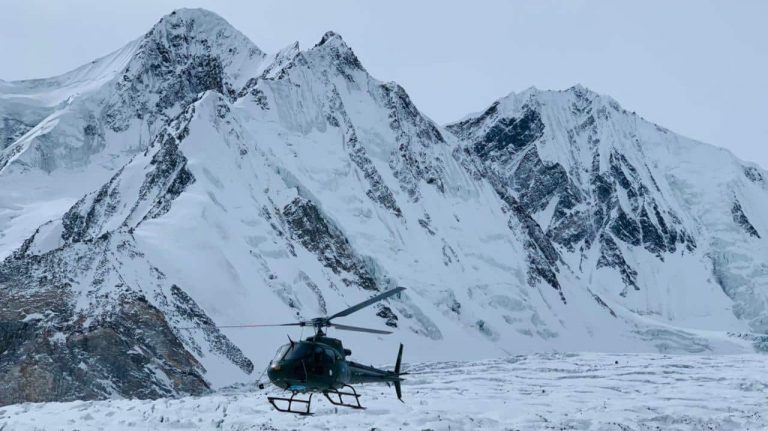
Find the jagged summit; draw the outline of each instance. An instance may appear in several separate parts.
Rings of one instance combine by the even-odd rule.
[[[230,78],[232,87],[239,87],[251,76],[243,76],[257,68],[266,55],[245,36],[217,14],[204,9],[179,9],[163,17],[144,37],[137,56],[139,62],[151,62],[142,67],[159,68],[185,62],[216,62],[209,67],[219,67]],[[186,73],[176,69],[177,73]]]
[[[213,12],[200,9],[182,9],[165,16],[143,36],[111,54],[60,76],[41,80],[15,82],[0,87],[0,94],[5,102],[0,107],[0,115],[4,125],[4,141],[0,147],[0,172],[14,165],[19,169],[37,168],[50,172],[63,168],[78,169],[102,158],[100,163],[114,167],[124,162],[125,158],[143,149],[164,122],[175,116],[204,91],[214,90],[229,97],[235,97],[248,80],[260,71],[266,55],[246,37]],[[118,145],[108,145],[107,133],[129,133]],[[12,117],[4,111],[14,111]]]
[[[337,67],[342,67],[338,70],[343,73],[343,68],[350,68],[354,69],[365,70],[362,64],[352,49],[347,44],[340,35],[332,31],[327,31],[320,40],[309,52],[322,52],[324,56],[329,54],[333,62],[337,62]]]
[[[259,58],[265,55],[258,47],[221,17],[213,12],[203,9],[178,9],[163,17],[144,35],[113,52],[61,75],[48,78],[3,82],[0,91],[12,98],[14,90],[18,92],[26,91],[25,96],[30,97],[29,93],[71,88],[66,96],[82,94],[88,89],[98,88],[95,84],[102,85],[123,73],[125,68],[138,56],[142,56],[143,51],[156,49],[152,44],[161,44],[167,48],[155,54],[167,56],[192,55],[201,49],[198,45],[203,44],[221,56],[238,57],[243,50],[250,57]],[[59,94],[59,99],[63,100],[64,96]]]
[[[206,23],[211,27],[219,27],[232,28],[229,22],[216,13],[210,10],[202,8],[178,8],[161,18],[155,25],[154,27],[168,25],[175,26],[177,23],[182,22],[193,23],[191,22]]]
[[[577,84],[563,90],[543,90],[536,87],[532,86],[519,93],[513,92],[498,100],[500,107],[512,110],[518,109],[523,105],[527,104],[550,105],[569,105],[574,108],[583,112],[588,105],[596,107],[601,104],[608,106],[612,109],[618,111],[622,109],[615,100],[608,96],[596,92],[580,84]]]
[[[327,31],[322,37],[320,41],[315,46],[323,45],[329,42],[333,43],[346,44],[343,39],[340,35],[333,31]]]
[[[147,34],[145,38],[156,37],[165,40],[169,47],[177,50],[186,45],[194,44],[196,40],[205,41],[210,44],[210,49],[223,49],[230,55],[237,55],[237,50],[247,49],[252,56],[264,56],[263,52],[238,30],[233,27],[224,19],[214,12],[204,9],[177,9],[160,19]]]
[[[518,92],[513,91],[491,103],[484,111],[474,112],[466,115],[457,120],[444,124],[449,129],[456,129],[457,125],[469,121],[476,121],[478,118],[503,113],[510,115],[520,111],[525,106],[535,106],[549,105],[553,106],[573,104],[576,98],[583,109],[585,104],[604,103],[609,104],[616,110],[622,109],[614,99],[596,92],[580,84],[576,84],[565,89],[557,90],[539,89],[535,85]]]

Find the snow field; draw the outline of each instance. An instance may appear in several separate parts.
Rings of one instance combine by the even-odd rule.
[[[366,410],[336,408],[321,396],[313,396],[313,415],[306,417],[275,412],[267,402],[266,395],[283,392],[274,389],[258,390],[255,385],[229,388],[208,396],[173,399],[89,401],[13,405],[0,408],[0,431],[109,430],[292,430],[303,429],[326,430],[581,430],[619,431],[638,430],[768,430],[768,376],[765,372],[765,357],[758,355],[680,356],[650,354],[584,354],[537,354],[474,362],[435,362],[408,365],[407,371],[411,373],[403,386],[404,404],[396,399],[393,388],[375,385],[358,386]]]

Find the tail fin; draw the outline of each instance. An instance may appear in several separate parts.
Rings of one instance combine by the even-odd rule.
[[[394,372],[399,379],[400,373],[403,349],[403,344],[401,343],[400,345],[396,363]],[[402,403],[402,395],[400,383],[400,380],[398,379],[394,383],[397,397]]]

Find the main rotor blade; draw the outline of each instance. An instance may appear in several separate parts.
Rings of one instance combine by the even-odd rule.
[[[331,323],[331,326],[337,329],[341,330],[361,332],[377,334],[391,334],[391,331],[386,331],[382,330],[365,328],[339,324]]]
[[[294,322],[296,323],[276,324],[255,324],[235,325],[231,325],[215,326],[218,328],[238,328],[261,327],[274,327],[297,326],[305,326],[305,322]]]
[[[306,326],[306,322],[294,322],[296,323],[276,324],[255,324],[233,325],[228,325],[214,326],[219,329],[226,328],[242,328],[265,327],[273,327],[296,326]],[[180,329],[197,329],[200,327],[185,327]]]
[[[346,316],[355,312],[372,304],[405,290],[405,287],[397,287],[397,288],[386,291],[380,294],[358,304],[348,308],[331,316],[326,319],[331,320],[335,318]]]

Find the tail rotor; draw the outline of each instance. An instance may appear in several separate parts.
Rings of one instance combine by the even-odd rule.
[[[403,402],[402,397],[401,384],[400,386],[401,379],[399,378],[401,374],[400,369],[401,371],[401,366],[403,349],[403,345],[401,342],[399,349],[394,372],[396,376],[396,380],[394,382],[395,389],[398,400]]]

